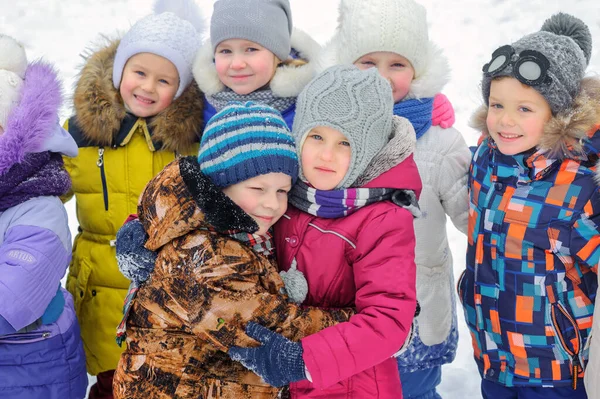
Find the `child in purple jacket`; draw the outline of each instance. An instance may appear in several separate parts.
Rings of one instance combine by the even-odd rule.
[[[14,39],[0,34],[0,397],[14,399],[42,398],[57,399],[72,399],[85,397],[87,383],[84,352],[71,295],[61,287],[60,281],[68,266],[71,255],[71,241],[66,212],[58,196],[67,192],[71,183],[63,164],[61,154],[72,156],[77,155],[77,147],[73,139],[58,125],[58,111],[61,103],[60,84],[53,68],[41,62],[27,64],[24,50]]]

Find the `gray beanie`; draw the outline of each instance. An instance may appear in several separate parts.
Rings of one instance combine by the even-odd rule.
[[[212,48],[214,52],[219,43],[229,39],[245,39],[256,43],[264,47],[273,53],[282,61],[286,60],[289,56],[291,49],[292,18],[289,0],[219,0],[214,3],[214,9],[211,20],[210,31]]]
[[[174,98],[178,98],[192,81],[192,67],[195,56],[200,46],[200,36],[204,25],[199,8],[194,4],[193,0],[183,0],[175,1],[157,0],[154,6],[154,14],[147,16],[136,22],[120,41],[116,53],[113,65],[113,86],[118,89],[121,82],[123,70],[128,60],[136,54],[148,52],[166,58],[175,65],[179,76],[179,86]]]
[[[523,50],[534,50],[543,54],[548,60],[550,65],[547,72],[548,80],[542,83],[531,86],[541,94],[549,104],[554,115],[570,108],[579,91],[581,81],[585,74],[585,70],[590,60],[592,48],[592,39],[589,29],[580,19],[564,13],[558,13],[545,21],[540,31],[532,34],[527,35],[512,44],[516,58]],[[489,105],[490,86],[494,77],[507,76],[514,77],[513,64],[509,63],[493,77],[484,75],[482,82],[482,92],[485,103]]]
[[[331,66],[313,79],[300,94],[297,100],[293,131],[299,154],[301,154],[302,145],[310,130],[319,126],[326,126],[337,130],[344,134],[350,143],[351,153],[351,161],[349,169],[344,178],[336,188],[349,188],[365,170],[373,158],[388,142],[392,133],[393,99],[391,85],[379,73],[375,67],[361,72],[356,66]],[[299,176],[304,179],[302,169]]]

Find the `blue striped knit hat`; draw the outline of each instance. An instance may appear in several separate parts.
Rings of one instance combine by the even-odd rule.
[[[231,102],[208,121],[201,140],[198,161],[202,172],[209,177],[215,185],[222,188],[268,173],[283,173],[289,175],[294,184],[297,178],[299,166],[293,137],[281,115],[276,109],[260,104],[252,102]]]

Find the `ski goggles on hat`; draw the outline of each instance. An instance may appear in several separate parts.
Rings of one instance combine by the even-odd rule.
[[[507,65],[513,65],[513,76],[522,83],[530,86],[534,86],[551,82],[551,77],[547,74],[550,64],[547,58],[540,52],[533,50],[523,50],[517,56],[513,47],[509,45],[504,45],[493,52],[491,61],[483,66],[483,72],[486,77],[495,77],[501,73]]]

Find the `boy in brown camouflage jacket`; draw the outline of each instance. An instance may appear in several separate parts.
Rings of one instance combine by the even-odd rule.
[[[275,109],[249,102],[230,104],[209,121],[203,134],[199,157],[179,158],[170,164],[148,184],[141,198],[139,220],[148,236],[145,249],[158,252],[154,270],[147,281],[137,291],[126,316],[127,348],[121,357],[114,379],[114,398],[222,398],[276,398],[279,392],[237,362],[231,361],[226,351],[232,346],[254,346],[259,345],[244,333],[246,322],[254,321],[296,340],[348,319],[352,313],[352,309],[328,310],[305,308],[289,303],[286,296],[280,294],[283,284],[271,255],[273,250],[269,229],[284,213],[287,207],[287,193],[297,178],[298,164],[294,142],[284,121]]]

